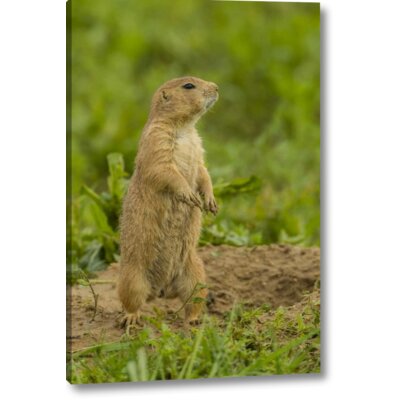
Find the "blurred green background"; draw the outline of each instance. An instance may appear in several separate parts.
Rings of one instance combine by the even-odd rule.
[[[320,107],[319,41],[320,15],[318,3],[280,3],[197,0],[74,0],[69,2],[72,33],[70,46],[72,91],[70,136],[72,153],[70,167],[72,199],[72,254],[74,262],[82,267],[101,268],[105,263],[118,258],[118,240],[117,219],[124,186],[131,173],[140,134],[146,121],[152,94],[164,82],[175,77],[191,75],[215,82],[220,86],[220,100],[198,125],[206,151],[207,164],[216,188],[221,211],[217,218],[206,217],[201,243],[244,245],[281,242],[305,245],[319,245],[319,181]],[[127,173],[123,173],[123,159]]]

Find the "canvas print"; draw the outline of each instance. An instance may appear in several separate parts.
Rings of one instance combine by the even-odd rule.
[[[67,380],[74,384],[305,374],[320,373],[320,3],[250,2],[199,0],[69,0],[67,4],[67,143],[68,147],[67,254]]]

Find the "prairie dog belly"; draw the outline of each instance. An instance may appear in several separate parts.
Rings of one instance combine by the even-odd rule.
[[[164,201],[169,203],[163,218],[162,228],[163,236],[157,239],[158,257],[147,272],[150,276],[149,280],[153,282],[156,288],[162,289],[167,297],[169,292],[168,287],[184,266],[189,249],[194,246],[197,242],[200,231],[201,211],[197,208],[190,207],[186,204],[165,198]],[[187,131],[177,132],[173,156],[173,160],[177,168],[186,180],[192,189],[196,190],[197,182],[198,168],[203,156],[203,151],[200,138],[195,130]],[[175,290],[171,287],[172,292]]]
[[[203,150],[201,140],[199,136],[195,130],[189,130],[187,131],[181,131],[177,133],[174,155],[174,160],[179,171],[186,179],[193,190],[195,189],[197,178],[199,165],[201,164],[203,157]]]

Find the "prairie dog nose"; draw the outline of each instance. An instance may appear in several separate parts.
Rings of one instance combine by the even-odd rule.
[[[210,82],[210,86],[217,92],[219,91],[218,85],[212,82]]]
[[[210,95],[214,95],[218,97],[219,93],[219,90],[218,85],[212,82],[208,82],[208,84],[204,91],[204,94],[208,96]]]

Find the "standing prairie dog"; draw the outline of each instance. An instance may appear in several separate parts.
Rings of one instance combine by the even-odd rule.
[[[218,88],[216,84],[193,77],[184,77],[168,81],[157,90],[153,97],[149,117],[142,133],[135,162],[135,169],[124,200],[120,225],[121,231],[121,253],[118,292],[125,311],[124,323],[128,326],[138,321],[141,307],[148,301],[161,295],[167,298],[178,297],[185,304],[185,321],[188,323],[197,319],[202,310],[203,304],[189,301],[191,296],[206,298],[207,290],[204,286],[206,278],[203,264],[196,251],[201,228],[201,210],[209,211],[215,215],[217,211],[217,205],[214,197],[211,179],[204,164],[202,143],[195,127],[196,122],[218,100]]]

